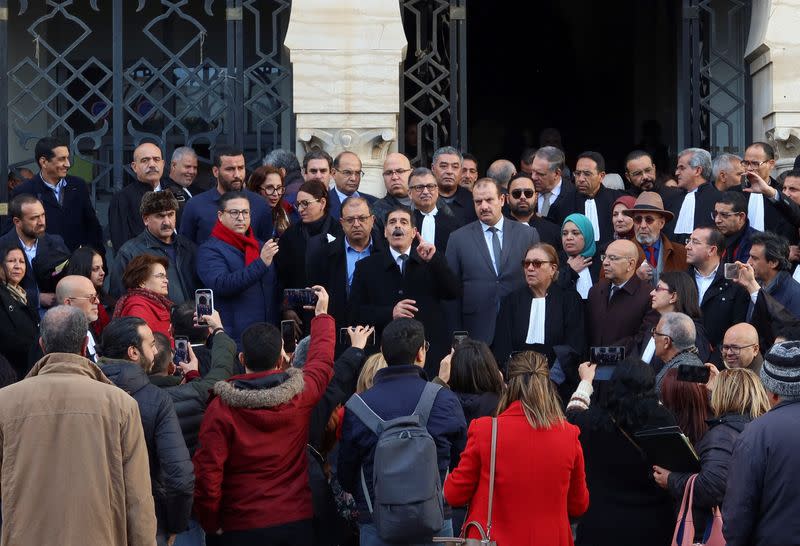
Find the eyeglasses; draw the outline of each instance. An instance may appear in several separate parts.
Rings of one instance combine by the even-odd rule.
[[[633,258],[625,256],[619,256],[607,254],[601,254],[600,256],[601,262],[606,260],[607,259],[613,262],[614,262],[625,259],[626,260],[631,260],[635,258]]]
[[[527,269],[528,267],[532,266],[536,269],[542,268],[542,265],[546,264],[555,263],[551,261],[536,260],[534,259],[526,259],[521,262],[523,268]]]
[[[638,225],[639,224],[644,220],[647,225],[650,225],[654,223],[656,219],[654,216],[649,216],[637,215],[633,217],[634,224]]]
[[[740,214],[745,214],[742,212],[731,212],[713,211],[711,214],[712,218],[722,217],[722,218],[726,219],[732,216],[734,216]]]
[[[671,340],[672,340],[671,336],[661,333],[656,330],[656,327],[652,327],[650,332],[653,337],[660,336],[665,337]]]
[[[668,287],[656,286],[654,289],[654,291],[658,292],[659,291],[663,291],[671,293],[675,292],[674,291]]]
[[[640,177],[644,174],[648,174],[649,175],[654,173],[654,167],[650,166],[642,170],[638,170],[633,172],[630,172],[629,175],[634,178],[636,178]]]
[[[752,347],[757,344],[751,344],[743,346],[733,345],[727,345],[723,344],[720,348],[723,353],[729,353],[733,355],[739,355],[742,349]]]
[[[94,295],[80,296],[72,296],[68,298],[71,299],[86,299],[90,301],[92,303],[99,303],[99,298],[97,294],[92,294]]]
[[[409,186],[409,189],[418,193],[422,193],[426,190],[431,193],[438,188],[436,184],[419,184],[421,185]]]
[[[350,226],[354,225],[357,221],[361,224],[365,224],[373,216],[369,215],[360,216],[346,217],[341,218],[342,222]]]
[[[295,205],[298,211],[307,208],[311,203],[315,203],[320,201],[319,199],[315,199],[313,200],[309,200],[297,201]]]
[[[235,220],[241,216],[243,218],[248,218],[250,214],[250,210],[244,209],[240,210],[234,209],[224,211],[230,218]]]
[[[411,172],[411,169],[405,169],[399,168],[401,169],[387,170],[382,173],[384,177],[391,177],[395,175],[401,176],[407,172]]]
[[[516,189],[511,191],[511,194],[514,199],[520,199],[523,194],[527,199],[531,199],[534,195],[535,191],[531,189]]]
[[[265,187],[261,187],[260,190],[261,193],[267,195],[273,195],[277,194],[280,195],[285,192],[285,188],[282,186],[267,186]]]
[[[757,168],[761,166],[763,164],[767,162],[768,161],[757,161],[743,160],[742,159],[741,164],[744,168]]]
[[[153,278],[159,279],[164,280],[162,279],[167,279],[168,275],[165,273],[157,273],[152,275]]]
[[[356,171],[350,170],[342,170],[336,169],[337,172],[345,176],[345,178],[349,178],[354,176],[358,178],[360,178],[365,174],[363,170]]]

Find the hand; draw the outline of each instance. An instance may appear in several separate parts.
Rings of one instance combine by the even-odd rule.
[[[188,345],[188,353],[189,357],[188,362],[180,362],[178,365],[181,369],[184,375],[191,371],[199,371],[199,362],[195,354],[192,349],[191,345]]]
[[[393,319],[400,318],[414,318],[414,314],[419,310],[413,305],[417,302],[415,300],[407,299],[403,299],[397,303],[393,309],[392,315]]]
[[[452,357],[454,353],[454,349],[451,348],[450,353],[443,358],[440,363],[440,367],[438,375],[439,379],[443,381],[444,383],[448,383],[450,378],[451,372],[451,363]]]
[[[315,316],[327,313],[329,300],[329,296],[327,292],[323,286],[315,285],[310,289],[314,290],[317,296],[317,302],[315,308],[314,306]],[[303,306],[307,309],[311,309],[311,306]]]
[[[56,304],[56,300],[55,293],[39,293],[39,302],[42,307],[51,307]]]
[[[290,309],[291,310],[284,310],[282,313],[282,320],[292,320],[294,323],[294,332],[296,340],[302,338],[302,331],[303,321],[295,311]]]
[[[653,465],[653,475],[654,479],[658,485],[664,489],[667,489],[668,485],[668,478],[670,474],[670,471],[658,466]]]
[[[578,370],[580,379],[585,381],[592,382],[595,376],[597,365],[591,363],[587,361],[580,364]]]
[[[760,286],[755,279],[753,267],[748,264],[737,261],[735,262],[738,267],[738,277],[733,281],[736,283],[744,287],[748,292],[750,294],[759,290]]]
[[[649,263],[645,261],[637,268],[636,273],[637,277],[641,280],[648,281],[652,280],[653,274],[654,269]]]
[[[792,262],[800,262],[800,246],[796,245],[790,245],[789,250],[789,260]]]
[[[429,262],[435,254],[436,250],[435,246],[432,243],[426,242],[422,239],[421,235],[418,231],[416,237],[419,243],[417,248],[417,252],[421,259],[426,262]]]
[[[170,535],[169,535],[166,542],[167,546],[173,546],[177,536],[177,534],[172,534]]]
[[[261,260],[266,264],[264,265],[271,266],[274,256],[278,253],[279,249],[278,243],[273,239],[271,239],[264,244],[261,250],[260,255]]]
[[[706,363],[704,364],[710,371],[709,379],[705,385],[706,389],[710,392],[714,390],[719,373],[718,368],[714,364],[710,363]]]
[[[373,334],[375,329],[371,326],[357,326],[355,327],[348,327],[347,332],[350,338],[352,347],[355,347],[363,350],[370,338]]]
[[[204,315],[201,317],[208,327],[210,331],[212,331],[218,328],[223,328],[223,327],[219,313],[215,308],[211,315]],[[195,312],[195,324],[197,324],[197,317]]]
[[[772,187],[754,171],[748,171],[744,174],[746,175],[750,184],[750,188],[743,188],[742,192],[749,193],[756,193],[763,194],[771,199],[774,198],[777,193],[776,189]]]
[[[568,258],[568,264],[576,273],[580,273],[584,269],[592,265],[592,258],[586,258],[580,255],[576,255]]]

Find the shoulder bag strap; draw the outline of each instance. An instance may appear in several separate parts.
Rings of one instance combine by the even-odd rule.
[[[490,466],[489,489],[489,496],[487,522],[487,528],[486,533],[488,539],[490,536],[492,521],[493,496],[495,477],[495,470],[496,454],[498,421],[497,417],[492,417],[492,436],[491,443]]]
[[[412,414],[419,416],[420,424],[423,427],[427,427],[427,422],[430,416],[434,403],[439,391],[442,387],[441,385],[430,382],[426,382],[417,405]]]

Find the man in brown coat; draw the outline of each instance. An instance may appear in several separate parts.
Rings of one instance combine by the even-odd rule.
[[[625,346],[627,355],[637,354],[643,338],[658,321],[659,313],[651,308],[650,292],[651,288],[647,282],[636,277],[638,251],[635,243],[625,239],[620,239],[609,244],[605,254],[601,256],[605,278],[599,281],[589,291],[587,303],[587,330],[589,334],[590,346]]]
[[[636,274],[639,278],[648,282],[655,287],[662,272],[685,271],[687,266],[685,246],[671,242],[662,232],[665,224],[672,220],[674,216],[672,212],[665,210],[661,196],[657,193],[646,191],[640,194],[632,209],[627,209],[622,212],[633,218],[635,238],[644,253],[645,259],[639,265]]]
[[[155,546],[156,520],[150,481],[148,457],[138,406],[135,400],[112,384],[97,366],[84,357],[88,324],[83,312],[74,307],[58,306],[48,311],[42,320],[40,343],[45,354],[24,380],[0,390],[0,497],[3,508],[2,534],[0,541],[5,545],[31,545],[58,544],[62,546],[106,545]]]

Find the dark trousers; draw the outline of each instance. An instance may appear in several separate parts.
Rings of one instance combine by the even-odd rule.
[[[313,535],[312,520],[309,519],[266,528],[236,531],[226,531],[220,538],[221,546],[313,546]]]

